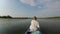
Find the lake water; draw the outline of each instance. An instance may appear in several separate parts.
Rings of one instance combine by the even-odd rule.
[[[27,28],[29,27],[30,23],[30,21],[33,19],[1,19],[0,17],[0,34],[24,34]],[[50,19],[51,20],[43,19],[38,19],[38,20],[40,24],[41,30],[43,34],[60,34],[60,20],[56,19],[58,20],[54,20]]]

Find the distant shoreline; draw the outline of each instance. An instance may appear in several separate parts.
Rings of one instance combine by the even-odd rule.
[[[1,18],[4,19],[32,19],[34,18],[29,18],[25,17],[27,18],[20,17],[22,18]],[[60,17],[58,18],[53,17],[49,17],[47,18],[37,18],[40,19],[60,19]]]
[[[9,19],[32,19],[34,17],[14,17],[7,15],[9,16],[0,16],[0,18]],[[55,16],[57,17],[50,17],[38,18],[39,19],[60,19],[60,16]]]

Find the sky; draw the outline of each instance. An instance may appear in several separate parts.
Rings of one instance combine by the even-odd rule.
[[[9,15],[13,17],[28,17],[26,16],[31,17],[35,16],[40,17],[49,17],[60,16],[60,0],[0,0],[0,16]]]

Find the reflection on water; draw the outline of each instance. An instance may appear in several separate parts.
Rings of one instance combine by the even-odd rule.
[[[0,34],[24,34],[27,28],[30,24],[31,19],[0,19]],[[60,20],[50,20],[38,19],[39,23],[40,21],[41,30],[43,33],[44,34],[60,34]]]

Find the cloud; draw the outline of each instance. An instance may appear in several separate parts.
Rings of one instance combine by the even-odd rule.
[[[60,16],[60,0],[20,0],[21,2],[29,5],[32,6],[36,7],[36,5],[39,9],[40,8],[35,15],[42,17],[46,17],[55,16]]]
[[[48,4],[47,5],[48,8],[57,9],[59,9],[60,7],[60,1],[56,1],[58,2],[55,2]]]
[[[31,6],[35,6],[34,7],[38,6],[38,8],[43,8],[41,6],[51,1],[52,0],[20,0],[21,3],[27,4]]]
[[[42,10],[38,10],[40,11],[37,13],[42,14],[39,16],[45,16],[45,17],[49,16],[47,17],[52,16],[60,16],[60,1],[56,0],[54,1],[53,1],[46,3],[46,8]]]
[[[19,0],[23,3],[24,3],[28,4],[32,6],[35,6],[35,4],[34,0]]]
[[[2,0],[2,1],[0,1],[0,15],[7,15],[8,14],[8,15],[12,15],[12,16],[39,16],[39,17],[48,17],[48,16],[60,16],[60,0],[20,0],[20,2],[17,2],[17,0],[9,0],[7,1],[7,0],[4,1]],[[21,3],[23,3],[24,4],[24,6]],[[25,4],[28,4],[28,5],[25,5]],[[28,6],[26,7],[26,6]],[[11,1],[12,1],[12,2]],[[20,2],[21,2],[21,3]],[[29,6],[30,5],[30,6]]]

